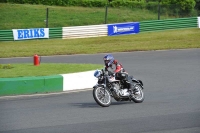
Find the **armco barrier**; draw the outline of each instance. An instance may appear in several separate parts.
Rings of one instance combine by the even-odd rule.
[[[12,30],[0,30],[0,41],[13,41],[14,40],[13,35],[13,34]]]
[[[58,28],[49,28],[49,38],[52,39],[58,38],[62,38],[62,27]]]
[[[63,27],[63,31],[62,38],[65,39],[80,38],[98,37],[103,36],[107,36],[107,25],[105,24],[101,25],[95,25],[83,26],[67,27]]]
[[[191,17],[189,18],[182,18],[172,19],[160,20],[144,21],[140,22],[140,32],[154,31],[163,30],[172,29],[189,28],[197,28],[197,17]]]
[[[63,77],[60,75],[56,75],[54,76],[49,76],[33,77],[29,77],[11,78],[0,78],[0,96],[15,95],[29,94],[40,93],[55,92],[59,92],[63,91]]]
[[[107,25],[105,24],[103,25],[99,25],[81,26],[67,27],[53,28],[49,28],[49,39],[60,38],[66,39],[73,38],[85,38],[92,37],[107,36],[108,34]],[[144,32],[155,31],[171,29],[190,28],[195,28],[200,27],[199,17],[192,17],[188,18],[178,18],[174,19],[158,20],[144,21],[140,22],[140,32]],[[0,41],[13,41],[13,35],[12,30],[0,30]]]

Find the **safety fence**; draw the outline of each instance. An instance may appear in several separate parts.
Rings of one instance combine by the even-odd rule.
[[[63,27],[63,31],[62,36],[63,39],[78,38],[85,38],[94,37],[107,36],[107,25],[94,25],[90,26],[84,26],[68,27]]]
[[[126,33],[129,34],[135,34],[141,32],[146,32],[162,30],[174,29],[187,28],[192,28],[199,27],[200,29],[200,17],[191,17],[187,18],[181,18],[173,19],[159,20],[143,21],[139,23],[139,30],[140,31],[136,32],[135,31],[138,26],[134,26],[136,22],[125,23],[113,24],[93,25],[85,26],[62,27],[58,28],[42,28],[34,29],[4,30],[0,30],[0,41],[11,41],[15,40],[34,39],[38,39],[43,38],[50,39],[61,38],[63,39],[80,38],[96,37],[103,36],[110,36],[109,32],[111,31],[116,34],[118,35]],[[46,37],[45,34],[49,34]],[[18,35],[18,39],[16,39],[17,37]],[[111,28],[113,29],[108,29]]]
[[[173,29],[186,28],[193,28],[197,27],[197,17],[193,17],[189,18],[182,18],[174,19],[160,20],[146,21],[140,22],[140,32],[152,31],[163,30]]]
[[[12,30],[0,30],[0,41],[10,41],[15,40],[13,38],[13,34]]]
[[[52,39],[58,38],[62,38],[62,28],[49,28],[49,38]]]

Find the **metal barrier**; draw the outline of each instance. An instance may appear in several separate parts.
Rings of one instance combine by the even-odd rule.
[[[62,27],[58,28],[49,28],[49,39],[62,38]]]
[[[0,30],[0,41],[13,41],[14,40],[13,35],[13,34],[12,30]]]
[[[107,25],[103,24],[105,25],[97,25],[83,26],[67,27],[63,27],[63,39],[79,38],[99,37],[100,36],[107,36]]]
[[[108,34],[107,25],[105,24],[101,25],[98,25],[82,26],[67,27],[53,28],[49,28],[49,39],[61,38],[65,39],[74,38],[86,38],[90,37],[107,36]],[[144,21],[140,22],[140,32],[145,32],[163,30],[173,29],[188,28],[196,28],[200,27],[200,22],[198,23],[200,20],[199,17],[191,17],[189,18],[180,18],[174,19],[158,20]],[[0,41],[13,41],[14,39],[12,30],[0,30]]]
[[[189,18],[185,18],[171,19],[161,20],[145,21],[140,22],[140,32],[154,31],[163,30],[172,29],[189,28],[193,28],[197,27],[197,17],[193,17]]]

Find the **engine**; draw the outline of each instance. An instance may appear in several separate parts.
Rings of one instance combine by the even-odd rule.
[[[112,86],[111,92],[113,96],[113,98],[117,101],[119,101],[121,99],[120,96],[120,85],[116,83],[113,83]]]

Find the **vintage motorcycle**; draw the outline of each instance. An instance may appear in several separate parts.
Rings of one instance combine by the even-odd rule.
[[[94,76],[99,79],[98,80],[97,84],[94,86],[93,87],[93,97],[97,104],[98,104],[103,107],[107,107],[110,106],[112,97],[117,101],[133,101],[136,103],[140,103],[144,101],[143,84],[144,83],[140,80],[137,80],[132,77],[134,76],[128,76],[127,78],[127,74],[125,73],[121,73],[122,77],[119,81],[119,79],[116,79],[116,77],[110,74],[109,73],[109,72],[103,69],[101,70],[97,70],[94,72]],[[129,81],[133,82],[133,86],[131,90],[127,89],[127,82],[131,82]],[[128,78],[128,80],[126,79]],[[127,80],[124,80],[125,79]]]

